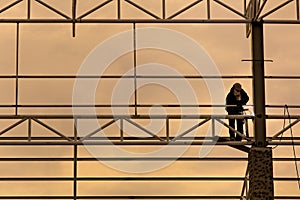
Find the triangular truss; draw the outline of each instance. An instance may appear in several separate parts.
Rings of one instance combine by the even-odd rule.
[[[53,126],[49,125],[41,120],[35,117],[25,116],[23,117],[18,117],[14,119],[18,120],[7,127],[0,131],[0,137],[5,140],[5,136],[15,129],[26,123],[27,123],[27,134],[24,135],[24,130],[20,131],[22,132],[21,134],[25,137],[27,137],[27,141],[31,142],[32,137],[34,137],[32,134],[32,122],[34,122],[41,127],[42,127],[47,130],[47,132],[51,134],[53,137],[55,134],[56,138],[55,138],[56,140],[58,136],[60,138],[63,140],[68,141],[72,141],[72,139],[61,132],[55,129]]]
[[[31,10],[32,5],[36,4],[46,9],[50,12],[54,13],[57,17],[56,19],[63,19],[75,22],[81,22],[91,15],[92,13],[99,12],[104,9],[109,5],[113,4],[113,7],[109,7],[115,14],[115,18],[107,18],[104,20],[128,20],[127,16],[123,13],[124,6],[129,6],[138,12],[143,13],[150,20],[175,20],[184,13],[188,13],[193,8],[199,5],[202,5],[206,7],[206,18],[198,19],[199,20],[219,20],[217,14],[213,13],[212,7],[217,6],[221,6],[225,12],[229,12],[233,13],[235,17],[230,18],[230,20],[248,20],[250,19],[269,20],[273,13],[280,12],[281,9],[292,4],[295,8],[295,20],[299,20],[299,4],[298,0],[293,0],[277,1],[277,4],[273,4],[270,6],[266,6],[270,3],[266,0],[261,0],[257,1],[257,5],[253,5],[254,0],[245,1],[243,8],[234,8],[228,1],[220,0],[197,0],[193,1],[187,5],[183,6],[173,13],[167,15],[168,11],[168,7],[172,6],[172,1],[162,0],[160,6],[161,14],[155,13],[139,2],[132,0],[109,0],[103,1],[97,5],[83,13],[79,15],[77,14],[78,4],[78,0],[72,0],[68,9],[72,11],[72,14],[65,14],[68,12],[58,8],[45,0],[15,0],[0,8],[0,14],[12,9],[17,5],[23,2],[27,4],[25,12],[27,12],[27,20],[32,20],[36,19],[32,15],[33,10]],[[256,10],[256,16],[253,15],[254,10]],[[20,21],[22,18],[13,20]],[[47,16],[43,19],[47,20]],[[97,20],[97,18],[93,18],[93,20]],[[197,18],[193,19],[197,20]]]

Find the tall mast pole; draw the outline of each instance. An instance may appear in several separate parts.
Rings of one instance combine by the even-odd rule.
[[[257,0],[253,0],[249,2],[252,3],[253,14],[252,18],[253,20],[251,24],[252,36],[252,62],[253,84],[253,100],[255,116],[254,119],[254,132],[255,144],[250,150],[248,159],[249,159],[249,195],[249,199],[257,200],[274,199],[273,167],[272,148],[267,147],[266,132],[266,123],[265,100],[265,90],[264,57],[264,40],[263,21],[258,19],[257,15],[259,9],[259,5]]]

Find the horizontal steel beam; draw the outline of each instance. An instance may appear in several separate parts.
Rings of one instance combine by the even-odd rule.
[[[77,181],[131,181],[129,182],[136,181],[243,181],[246,179],[243,177],[121,177],[123,176],[117,177],[110,177],[106,176],[108,177],[76,177]],[[72,177],[0,177],[0,181],[72,181],[75,179]],[[293,181],[296,179],[290,178],[285,178],[288,180]]]
[[[195,196],[188,195],[190,196],[169,195],[157,196],[159,195],[143,196],[136,195],[126,196],[113,196],[109,195],[111,196],[77,196],[76,199],[232,199],[230,200],[235,199],[240,200],[242,196],[238,195],[236,196],[232,195],[228,195],[208,196],[201,196],[193,195]],[[74,199],[74,196],[69,196],[65,195],[67,196],[0,196],[0,199],[18,199],[16,200],[23,199],[70,199]],[[300,199],[300,196],[275,196],[274,199],[290,199],[288,200],[295,199]]]
[[[179,146],[200,145],[205,145],[209,146],[214,145],[247,145],[252,145],[253,143],[254,142],[240,141],[232,141],[220,142],[196,141],[188,140],[186,141],[178,141],[174,142],[160,141],[140,141],[136,142],[134,141],[130,142],[126,141],[85,141],[84,142],[78,141],[60,141],[62,142],[56,141],[0,141],[0,146],[13,146],[17,145],[24,146],[39,146],[43,145],[56,146],[80,145],[98,145],[107,146],[111,145],[130,146],[157,146],[164,145]],[[289,142],[276,142],[278,143],[289,144]],[[294,142],[295,145],[300,145],[300,142]]]
[[[198,157],[148,157],[80,157],[76,159],[79,161],[85,162],[90,161],[166,161],[170,160],[183,161],[198,161],[196,162],[203,161],[229,161],[227,162],[237,161],[241,162],[244,161],[248,161],[248,158],[238,157],[206,157],[202,158]],[[67,162],[74,161],[74,158],[58,157],[27,157],[22,158],[18,157],[20,158],[0,158],[0,162],[27,162],[46,161],[44,162],[50,161],[54,161]],[[300,161],[300,158],[273,158],[274,163],[275,162],[289,162]]]
[[[144,24],[156,24],[154,23],[161,24],[161,23],[168,24],[181,24],[179,23],[186,24],[248,24],[253,21],[249,19],[74,19],[76,20],[70,19],[0,19],[0,23],[31,23],[54,24],[59,24],[63,23],[70,24],[87,24],[91,23],[98,24],[108,24],[106,23],[114,24],[118,24],[122,23],[129,24],[137,23]],[[288,24],[300,24],[300,20],[269,20],[271,19],[262,21],[265,24],[281,24],[279,25]]]
[[[101,119],[168,119],[182,119],[180,120],[189,119],[208,119],[206,118],[215,119],[251,119],[254,117],[251,115],[206,115],[208,114],[202,115],[184,115],[176,114],[178,115],[172,114],[174,115],[0,115],[0,119],[22,119],[26,118],[35,119],[96,119],[94,118]],[[299,119],[300,115],[292,115],[288,116],[284,115],[266,115],[266,119]]]
[[[116,108],[121,107],[119,108],[128,107],[149,108],[149,107],[153,108],[157,107],[176,108],[181,108],[185,107],[194,108],[198,107],[200,108],[204,108],[229,107],[226,105],[220,105],[214,104],[216,105],[206,104],[163,104],[159,105],[147,104],[98,104],[93,105],[89,104],[78,105],[66,104],[38,104],[32,105],[28,104],[8,105],[0,104],[0,108],[16,108],[14,107],[23,108],[65,108],[80,107],[84,108],[85,107],[106,108]],[[284,108],[287,106],[283,105],[267,105],[264,107],[269,108]],[[300,105],[288,105],[288,108],[300,108]],[[246,105],[250,107],[254,105]]]
[[[140,141],[138,140],[145,141],[157,141],[157,138],[153,137],[142,138],[136,137],[124,137],[122,138],[125,142],[125,140],[130,141]],[[109,140],[113,141],[114,140],[120,141],[121,137],[117,136],[113,137],[99,137],[95,136],[92,138],[88,138],[85,140],[93,140],[98,141]],[[3,136],[2,135],[1,140],[6,141],[14,141],[18,140],[20,141],[24,140],[27,141],[29,137],[9,136]],[[36,140],[53,141],[61,140],[65,140],[64,138],[60,137],[40,137],[32,136],[31,139],[32,141]],[[178,138],[177,140],[208,140],[217,139],[214,137],[193,137],[187,136],[182,138]],[[272,140],[274,141],[278,140],[283,141],[295,139],[293,140],[300,140],[300,137],[283,137],[277,138],[267,137],[268,140]],[[68,137],[72,140],[80,140],[80,137],[75,138],[73,137]],[[221,139],[225,140],[229,139],[229,137],[218,137]],[[169,137],[170,141],[176,137]],[[168,138],[166,137],[160,137],[165,140]],[[254,138],[250,137],[248,138],[252,139]]]
[[[133,78],[142,79],[237,79],[235,78],[244,79],[249,79],[253,77],[251,76],[236,75],[234,76],[208,76],[190,75],[170,76],[165,76],[161,75],[157,76],[145,75],[135,75],[137,76],[131,75],[104,75],[100,76],[94,75],[77,76],[73,75],[21,75],[17,76],[13,75],[0,75],[0,79],[13,79],[17,78],[22,79],[101,79],[135,79]],[[300,80],[300,77],[291,77],[294,78],[299,78]],[[279,77],[280,79],[283,77]],[[274,78],[276,77],[271,77]]]
[[[93,105],[89,104],[84,105],[60,104],[54,105],[56,104],[38,104],[34,105],[26,104],[18,104],[17,107],[20,108],[42,108],[40,107],[47,108],[70,108],[75,107],[73,108],[83,107],[81,108],[87,107],[106,108],[125,108],[130,107],[147,108],[151,107],[152,108],[158,107],[158,108],[162,107],[175,108],[181,108],[183,107],[188,108],[186,107],[192,108],[197,107],[201,108],[206,107],[206,108],[217,107],[228,107],[225,105],[219,105],[199,104],[179,104],[163,104],[159,105],[147,104],[112,104],[97,104]],[[0,105],[1,108],[9,108],[16,107],[16,105]],[[299,107],[300,109],[300,104]]]
[[[141,79],[251,79],[254,77],[250,75],[234,75],[212,76],[207,76],[191,75],[169,76],[165,76],[161,75],[157,76],[152,75],[135,75],[137,76],[131,75],[103,75],[99,76],[95,75],[83,75],[79,76],[73,75],[17,75],[19,76],[11,75],[0,75],[0,79],[16,79],[14,78],[23,79],[101,79],[134,79],[134,78]],[[265,76],[265,79],[300,79],[300,76],[275,76],[269,75],[271,76]]]
[[[169,177],[171,176],[165,177],[121,177],[123,176],[116,177],[112,177],[108,176],[106,177],[76,177],[77,182],[78,181],[131,181],[129,182],[138,181],[244,181],[246,177]],[[75,177],[0,177],[0,181],[74,181]],[[282,177],[276,178],[276,177],[272,179],[275,181],[296,181],[300,180],[300,178]]]
[[[174,119],[205,119],[209,118],[212,119],[216,118],[221,119],[250,119],[254,117],[251,115],[0,115],[0,119],[21,119],[25,118],[38,119],[96,119],[94,118],[103,119],[167,119],[165,118]],[[272,115],[267,116],[271,119],[273,118],[276,119],[284,119],[285,117],[286,116]],[[293,115],[289,117],[292,119],[296,119],[300,118],[300,115]]]
[[[42,23],[44,24],[49,23],[47,24],[55,23],[60,24],[58,23],[74,24],[72,23],[79,24],[87,24],[92,23],[107,24],[107,23],[111,24],[118,23],[116,24],[122,23],[129,24],[138,23],[153,24],[158,23],[158,24],[162,23],[171,24],[176,23],[176,24],[180,23],[185,24],[189,23],[196,24],[205,24],[209,23],[214,24],[242,24],[251,23],[251,20],[245,19],[74,19],[76,20],[68,19],[0,19],[0,23]]]
[[[155,141],[148,142],[148,141],[131,142],[123,141],[111,141],[107,142],[95,141],[87,141],[83,142],[77,141],[69,141],[71,142],[63,141],[60,142],[56,141],[25,141],[0,141],[0,145],[5,146],[17,146],[15,145],[24,146],[41,146],[46,145],[53,146],[57,146],[80,145],[98,145],[107,146],[111,145],[130,146],[158,146],[163,145],[178,146],[201,145],[205,145],[209,146],[214,145],[223,145],[228,146],[228,145],[232,146],[237,145],[235,146],[244,145],[253,145],[253,142],[241,141],[228,141],[222,142],[194,141],[184,141],[186,142],[178,141],[174,142],[160,141],[155,142]],[[271,141],[267,143],[270,145],[300,145],[300,141]]]
[[[126,176],[112,177],[106,176],[108,177],[76,177],[77,182],[78,181],[131,181],[129,182],[138,181],[190,181],[219,181],[217,182],[224,181],[245,181],[245,177],[191,177],[173,177],[169,176],[157,177],[130,177]],[[0,182],[3,181],[73,181],[76,179],[72,177],[0,177]],[[299,181],[300,179],[300,178],[282,177],[277,177],[279,178],[274,177],[273,180],[276,181]]]
[[[273,24],[284,25],[288,25],[292,24],[296,25],[300,24],[300,20],[277,20],[273,19],[275,20],[264,20],[263,23],[266,24]]]
[[[238,199],[242,198],[239,196],[177,196],[171,196],[166,195],[164,196],[159,196],[155,195],[149,196],[140,196],[136,195],[128,196],[113,196],[109,195],[111,196],[77,196],[76,199]],[[0,199],[74,199],[74,196],[10,196],[4,197],[6,196],[0,196]]]

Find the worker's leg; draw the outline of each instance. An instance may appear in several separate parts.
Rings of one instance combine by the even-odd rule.
[[[243,134],[243,126],[244,122],[243,124],[243,119],[237,119],[237,131],[238,131]],[[236,135],[236,139],[237,141],[241,141],[242,139],[242,137],[237,134]]]
[[[229,119],[229,126],[230,126],[235,129],[235,119]],[[235,137],[235,135],[234,131],[233,131],[229,129],[230,140],[231,139],[232,141]]]

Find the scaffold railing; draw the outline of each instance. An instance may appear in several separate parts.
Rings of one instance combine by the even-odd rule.
[[[42,139],[42,137],[33,138],[31,133],[32,127],[31,128],[33,122],[47,129],[56,135],[56,137],[52,137],[55,140],[59,139],[67,142],[71,142],[70,144],[81,144],[81,142],[90,140],[99,140],[99,144],[105,145],[107,143],[101,141],[104,137],[92,137],[98,134],[106,128],[115,123],[123,124],[124,121],[134,126],[144,132],[147,136],[147,137],[140,139],[132,137],[125,137],[122,131],[123,127],[120,126],[118,131],[121,135],[109,138],[115,140],[116,144],[132,145],[136,144],[132,141],[138,141],[137,143],[143,141],[145,145],[154,145],[165,144],[184,145],[185,143],[178,142],[181,140],[194,140],[191,144],[197,145],[201,144],[206,145],[211,145],[215,143],[203,143],[203,141],[208,139],[214,142],[221,136],[212,131],[210,136],[206,137],[189,137],[188,134],[207,123],[212,122],[212,130],[215,130],[215,122],[217,122],[228,129],[230,129],[241,136],[246,142],[241,143],[234,141],[221,141],[216,144],[246,144],[251,145],[253,141],[253,136],[241,133],[228,125],[224,120],[227,119],[238,119],[249,120],[253,119],[253,115],[182,115],[178,114],[168,115],[148,115],[142,114],[134,115],[0,115],[0,120],[17,120],[17,121],[1,130],[0,133],[2,140],[0,144],[5,144],[4,140],[16,140],[20,139],[29,141],[32,145],[34,140]],[[80,137],[73,134],[72,135],[58,131],[43,121],[43,120],[72,120],[72,126],[76,127],[78,120],[101,119],[109,120],[104,123],[97,129]],[[291,145],[291,142],[285,140],[291,140],[291,137],[279,137],[286,131],[287,131],[297,124],[300,120],[300,115],[294,115],[286,116],[284,115],[267,115],[266,120],[290,119],[294,121],[289,124],[268,138],[270,145],[276,145],[280,144],[285,145]],[[135,120],[140,120],[138,119],[150,120],[164,120],[166,129],[164,135],[159,136],[138,124]],[[195,119],[200,121],[191,127],[189,127],[184,131],[175,135],[170,132],[170,123],[174,120],[188,120],[191,119]],[[5,137],[4,135],[10,131],[23,123],[27,123],[27,133],[21,137]],[[52,140],[51,137],[45,137],[46,140]],[[296,140],[293,144],[300,145]],[[126,139],[129,139],[130,143],[126,143]],[[57,143],[60,144],[67,144],[69,143]],[[284,141],[275,141],[279,139]],[[90,144],[96,144],[95,141]],[[83,144],[88,144],[87,141]],[[39,141],[37,144],[41,144]],[[48,144],[52,143],[46,142]]]
[[[235,147],[242,146],[252,146],[252,137],[248,137],[246,141],[231,141],[225,137],[220,141],[214,141],[216,137],[191,137],[180,134],[180,138],[165,136],[159,138],[151,136],[144,138],[118,136],[114,137],[92,136],[91,132],[85,137],[77,137],[75,129],[73,135],[61,133],[42,121],[44,119],[69,119],[74,120],[73,126],[76,124],[75,120],[94,118],[95,116],[90,116],[84,115],[80,116],[64,115],[30,115],[11,116],[0,116],[0,119],[17,119],[18,121],[0,132],[0,144],[2,147],[19,146],[55,146],[59,147],[66,146],[71,147],[73,152],[73,156],[53,157],[31,157],[0,157],[0,163],[11,162],[16,163],[14,164],[43,162],[52,163],[63,162],[72,163],[73,176],[0,176],[0,182],[13,183],[24,182],[31,183],[54,182],[52,183],[69,182],[74,184],[73,189],[69,193],[76,191],[73,195],[66,195],[62,196],[54,195],[32,195],[4,196],[0,195],[0,199],[240,199],[247,198],[249,179],[247,169],[245,176],[225,176],[221,177],[215,176],[130,176],[88,176],[78,175],[78,167],[81,163],[105,161],[110,162],[118,161],[125,162],[134,162],[147,161],[145,162],[176,160],[176,162],[196,162],[200,163],[205,162],[248,162],[248,157],[234,157],[214,156],[200,157],[196,156],[168,157],[134,157],[112,156],[97,157],[93,156],[79,156],[80,146],[85,145],[108,145],[143,146],[152,145],[156,146],[165,145],[187,145],[186,141],[192,141],[189,145],[195,146],[204,145],[219,145]],[[241,183],[242,187],[241,195],[172,195],[108,195],[77,195],[79,184],[90,182],[97,182],[101,183],[114,182],[119,182],[126,184],[140,182],[154,183],[161,182],[165,183],[178,182],[191,183],[200,182],[220,182],[228,184],[236,182]],[[120,120],[131,119],[166,119],[167,116],[169,120],[176,119],[194,119],[205,120],[238,118],[243,119],[250,119],[254,116],[207,115],[191,116],[170,115],[168,116],[159,115],[153,116],[148,115],[132,116],[104,116],[98,115],[96,118],[101,119],[116,119]],[[30,130],[31,120],[48,129],[53,132],[55,136],[32,136]],[[270,145],[292,145],[288,141],[293,140],[293,145],[300,145],[300,138],[282,137],[269,137]],[[28,132],[24,131],[24,136],[6,136],[10,130],[27,121],[28,123]],[[299,178],[289,177],[278,177],[274,176],[274,182],[294,182],[299,181]],[[299,161],[300,158],[274,157],[273,162],[290,162]],[[275,199],[299,199],[299,196],[275,196]],[[287,116],[269,115],[267,119],[280,119],[287,118]],[[110,125],[111,121],[96,131],[95,134]],[[300,116],[289,116],[289,119],[294,119],[299,120]],[[109,139],[110,143],[102,141]],[[200,125],[196,128],[201,128]]]

